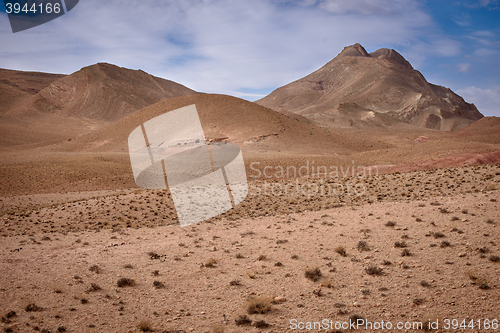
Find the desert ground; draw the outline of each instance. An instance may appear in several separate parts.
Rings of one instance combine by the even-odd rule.
[[[168,192],[133,189],[57,194],[36,194],[2,198],[0,311],[4,332],[140,332],[235,332],[352,331],[334,326],[363,319],[369,322],[413,325],[409,332],[417,331],[420,323],[438,323],[439,332],[455,332],[446,319],[476,323],[470,332],[486,332],[477,325],[498,319],[500,276],[499,208],[500,164],[486,164],[461,167],[375,175],[334,180],[362,185],[365,190],[361,196],[354,193],[333,194],[304,191],[279,194],[279,189],[297,180],[286,179],[269,181],[269,191],[265,193],[263,179],[252,183],[253,192],[239,207],[218,217],[185,228],[178,226]],[[320,184],[328,178],[300,178],[300,184]],[[376,332],[375,328],[360,326],[359,331]]]
[[[315,118],[269,108],[230,96],[203,94],[139,71],[133,71],[106,64],[96,64],[68,76],[2,71],[0,102],[0,325],[3,332],[308,332],[377,332],[381,331],[490,332],[498,330],[500,298],[500,120],[494,117],[460,120],[462,128],[451,131],[431,129],[379,115],[376,121],[343,113],[345,117],[325,127]],[[144,190],[135,185],[126,141],[132,130],[160,114],[195,104],[207,142],[234,142],[242,149],[250,192],[243,202],[224,214],[187,227],[180,227],[169,190]],[[142,92],[132,99],[131,91]]]

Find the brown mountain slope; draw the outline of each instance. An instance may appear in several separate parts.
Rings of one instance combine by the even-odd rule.
[[[140,109],[164,99],[179,96],[195,94],[196,92],[186,87],[171,81],[155,77],[140,70],[132,70],[105,63],[98,64],[86,67],[70,75],[60,78],[41,90],[34,96],[19,103],[7,113],[14,116],[35,114],[40,112],[58,115],[82,117],[90,119],[108,121],[115,121]]]
[[[393,50],[380,49],[370,54],[358,43],[344,49],[337,57],[315,72],[303,78],[277,89],[256,103],[278,111],[286,110],[301,114],[320,124],[333,127],[348,127],[399,126],[407,124],[434,129],[447,130],[455,130],[466,126],[483,117],[473,104],[466,103],[462,98],[446,88],[428,83],[421,73],[415,70],[400,54]]]
[[[177,83],[156,77],[139,70],[132,70],[104,63],[100,63],[82,69],[70,75],[61,75],[4,70],[0,69],[0,130],[3,135],[0,138],[0,150],[24,149],[44,146],[71,139],[119,119],[147,106],[167,98],[196,94],[196,92]]]
[[[58,74],[52,74],[36,72],[27,72],[3,69],[0,69],[0,114],[5,114],[9,112],[13,106],[22,101],[22,100],[37,94],[41,90],[48,86],[53,82],[64,77],[66,75]]]
[[[204,130],[205,137],[210,141],[227,141],[239,144],[243,149],[281,151],[286,152],[314,154],[344,154],[354,151],[363,151],[386,147],[375,140],[369,143],[355,134],[333,132],[309,123],[282,114],[248,101],[225,95],[203,94],[172,98],[160,102],[140,110],[109,125],[70,142],[66,142],[54,149],[61,151],[128,152],[127,142],[129,134],[137,127],[146,121],[169,111],[195,104]]]

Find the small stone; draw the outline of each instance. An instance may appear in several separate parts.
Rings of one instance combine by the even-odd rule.
[[[282,297],[275,297],[274,300],[276,303],[282,303],[286,301],[286,298]]]

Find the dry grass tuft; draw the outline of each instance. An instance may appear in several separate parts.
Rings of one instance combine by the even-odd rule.
[[[312,282],[317,282],[322,276],[322,274],[319,268],[317,266],[316,268],[310,269],[306,269],[305,272],[305,277],[308,279],[314,281]]]
[[[102,289],[100,286],[95,283],[91,283],[91,285],[86,291],[87,293],[94,292],[98,291]]]
[[[357,249],[360,251],[370,251],[370,247],[368,245],[366,241],[359,241],[357,245]]]
[[[492,254],[489,258],[490,261],[496,263],[500,262],[500,256],[493,255]]]
[[[154,289],[159,289],[166,288],[164,284],[160,281],[155,280],[153,283],[153,286],[156,288]]]
[[[376,275],[378,276],[383,274],[383,269],[375,266],[371,266],[365,269],[365,270],[368,275]]]
[[[97,265],[92,265],[89,269],[89,271],[93,272],[97,274],[99,274],[101,271],[100,267]]]
[[[38,306],[34,303],[30,303],[25,307],[25,311],[28,312],[38,312],[43,310],[44,309]]]
[[[245,325],[250,325],[252,322],[248,316],[246,315],[242,315],[235,320],[236,325],[240,326]]]
[[[137,326],[138,327],[140,331],[145,332],[152,332],[153,330],[150,322],[151,321],[143,319],[145,320],[141,320]]]
[[[344,257],[347,256],[346,250],[344,246],[339,246],[335,248],[334,251]]]
[[[135,280],[133,279],[122,277],[117,282],[117,286],[119,287],[134,286],[135,284]]]
[[[210,258],[204,265],[206,267],[212,268],[215,267],[216,262],[217,263],[215,259],[214,258]]]
[[[255,322],[255,327],[260,328],[266,328],[270,326],[270,324],[269,324],[263,320],[260,320]]]
[[[402,250],[401,255],[403,257],[410,256],[412,255],[409,249],[406,248]]]
[[[271,304],[274,298],[275,297],[269,296],[253,296],[255,297],[251,297],[246,301],[245,306],[247,310],[248,314],[264,314],[272,310]]]

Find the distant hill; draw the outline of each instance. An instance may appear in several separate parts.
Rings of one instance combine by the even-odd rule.
[[[146,121],[169,111],[193,104],[196,106],[207,141],[225,141],[237,143],[245,150],[250,149],[254,151],[265,150],[277,152],[305,154],[310,153],[322,154],[327,153],[346,154],[353,151],[369,151],[387,147],[375,139],[369,141],[355,133],[336,133],[290,116],[287,116],[251,102],[227,95],[207,94],[195,94],[197,95],[178,97],[165,100],[142,109],[128,116],[70,142],[66,142],[55,149],[62,151],[124,152],[128,152],[128,137],[132,131]]]
[[[196,94],[196,92],[172,81],[162,79],[151,75],[141,70],[132,70],[105,63],[98,64],[83,68],[71,75],[60,77],[56,80],[49,83],[47,78],[44,82],[49,84],[28,99],[17,103],[11,103],[9,110],[2,112],[12,115],[29,115],[40,112],[66,116],[84,117],[90,119],[109,121],[115,121],[142,108],[167,98]],[[26,77],[22,72],[18,72],[20,78]]]
[[[35,95],[55,81],[66,76],[65,75],[59,74],[52,74],[36,72],[27,72],[3,69],[0,69],[0,114],[7,114],[21,102]]]
[[[116,121],[145,107],[168,98],[198,94],[196,92],[180,84],[153,76],[141,70],[132,70],[105,63],[100,63],[82,69],[70,75],[65,75],[16,71],[0,69],[0,130],[3,134],[0,138],[0,149],[16,149],[42,146],[70,139],[101,127],[107,123]]]
[[[336,57],[324,66],[310,75],[277,89],[256,103],[280,112],[289,111],[298,113],[323,126],[334,127],[389,127],[410,125],[441,130],[456,130],[464,127],[483,117],[474,105],[467,103],[450,89],[428,83],[421,73],[413,68],[409,62],[393,49],[381,49],[369,54],[359,43],[347,47]]]

